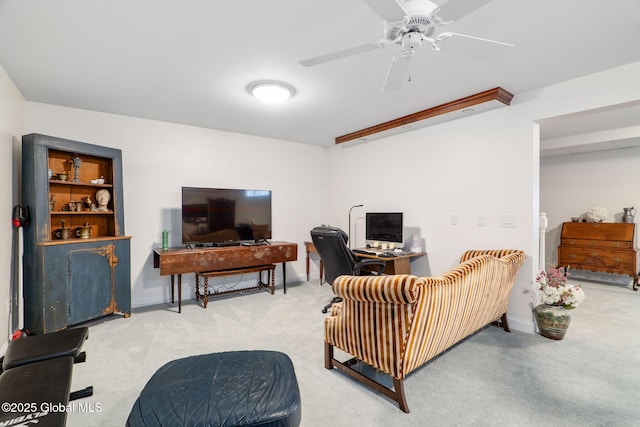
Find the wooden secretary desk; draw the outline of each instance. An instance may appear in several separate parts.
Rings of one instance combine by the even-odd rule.
[[[634,291],[638,291],[638,250],[635,246],[635,224],[630,223],[565,222],[562,227],[561,236],[561,243],[558,249],[558,266],[568,266],[574,269],[629,275],[634,279],[633,286]]]

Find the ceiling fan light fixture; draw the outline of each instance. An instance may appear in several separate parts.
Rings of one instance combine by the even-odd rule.
[[[280,104],[286,101],[295,94],[295,88],[292,86],[284,82],[271,80],[263,80],[259,81],[256,81],[248,85],[247,89],[249,93],[262,102],[269,104]]]
[[[417,32],[408,32],[402,39],[402,46],[405,51],[411,51],[417,49],[421,47],[423,40],[423,35]]]

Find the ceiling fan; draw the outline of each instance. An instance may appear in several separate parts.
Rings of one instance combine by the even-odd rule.
[[[402,47],[393,57],[383,88],[383,93],[399,89],[406,78],[415,51],[425,43],[430,44],[433,50],[460,54],[481,59],[496,61],[501,59],[515,45],[451,32],[440,32],[440,27],[447,25],[471,13],[492,0],[449,0],[440,6],[431,1],[425,0],[363,0],[384,20],[384,32],[385,38],[362,45],[300,61],[303,66],[312,66],[392,45],[398,45]]]

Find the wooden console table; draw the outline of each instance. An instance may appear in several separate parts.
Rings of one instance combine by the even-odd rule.
[[[246,291],[246,290],[267,288],[273,296],[275,289],[275,264],[270,264],[251,267],[247,267],[239,269],[223,270],[208,272],[200,272],[195,274],[195,293],[196,301],[202,300],[204,308],[207,308],[208,301],[210,296],[216,296]],[[256,286],[222,291],[217,290],[210,294],[208,284],[208,279],[214,277],[219,277],[242,274],[251,272],[257,272],[257,282]],[[262,282],[262,272],[267,271],[267,283]],[[202,294],[200,291],[200,278],[203,279],[204,288]],[[269,281],[270,274],[270,283]]]
[[[242,269],[273,264],[282,263],[284,293],[286,293],[286,262],[297,260],[298,245],[294,243],[275,241],[268,245],[252,246],[212,247],[198,248],[172,248],[164,250],[160,248],[154,249],[154,268],[160,268],[160,275],[171,275],[171,299],[174,304],[174,275],[178,276],[178,294],[179,314],[181,310],[182,273],[198,273],[237,269]]]
[[[561,243],[558,249],[558,265],[581,270],[629,275],[633,278],[633,290],[638,291],[638,269],[637,265],[638,251],[634,246],[635,224],[631,223],[591,223],[567,222],[562,225]]]

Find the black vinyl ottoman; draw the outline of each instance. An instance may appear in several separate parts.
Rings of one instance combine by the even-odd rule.
[[[299,426],[301,419],[300,394],[292,362],[286,354],[273,351],[235,351],[194,356],[172,361],[157,370],[145,386],[130,412],[127,422],[128,427],[149,426],[261,426],[278,427]]]

